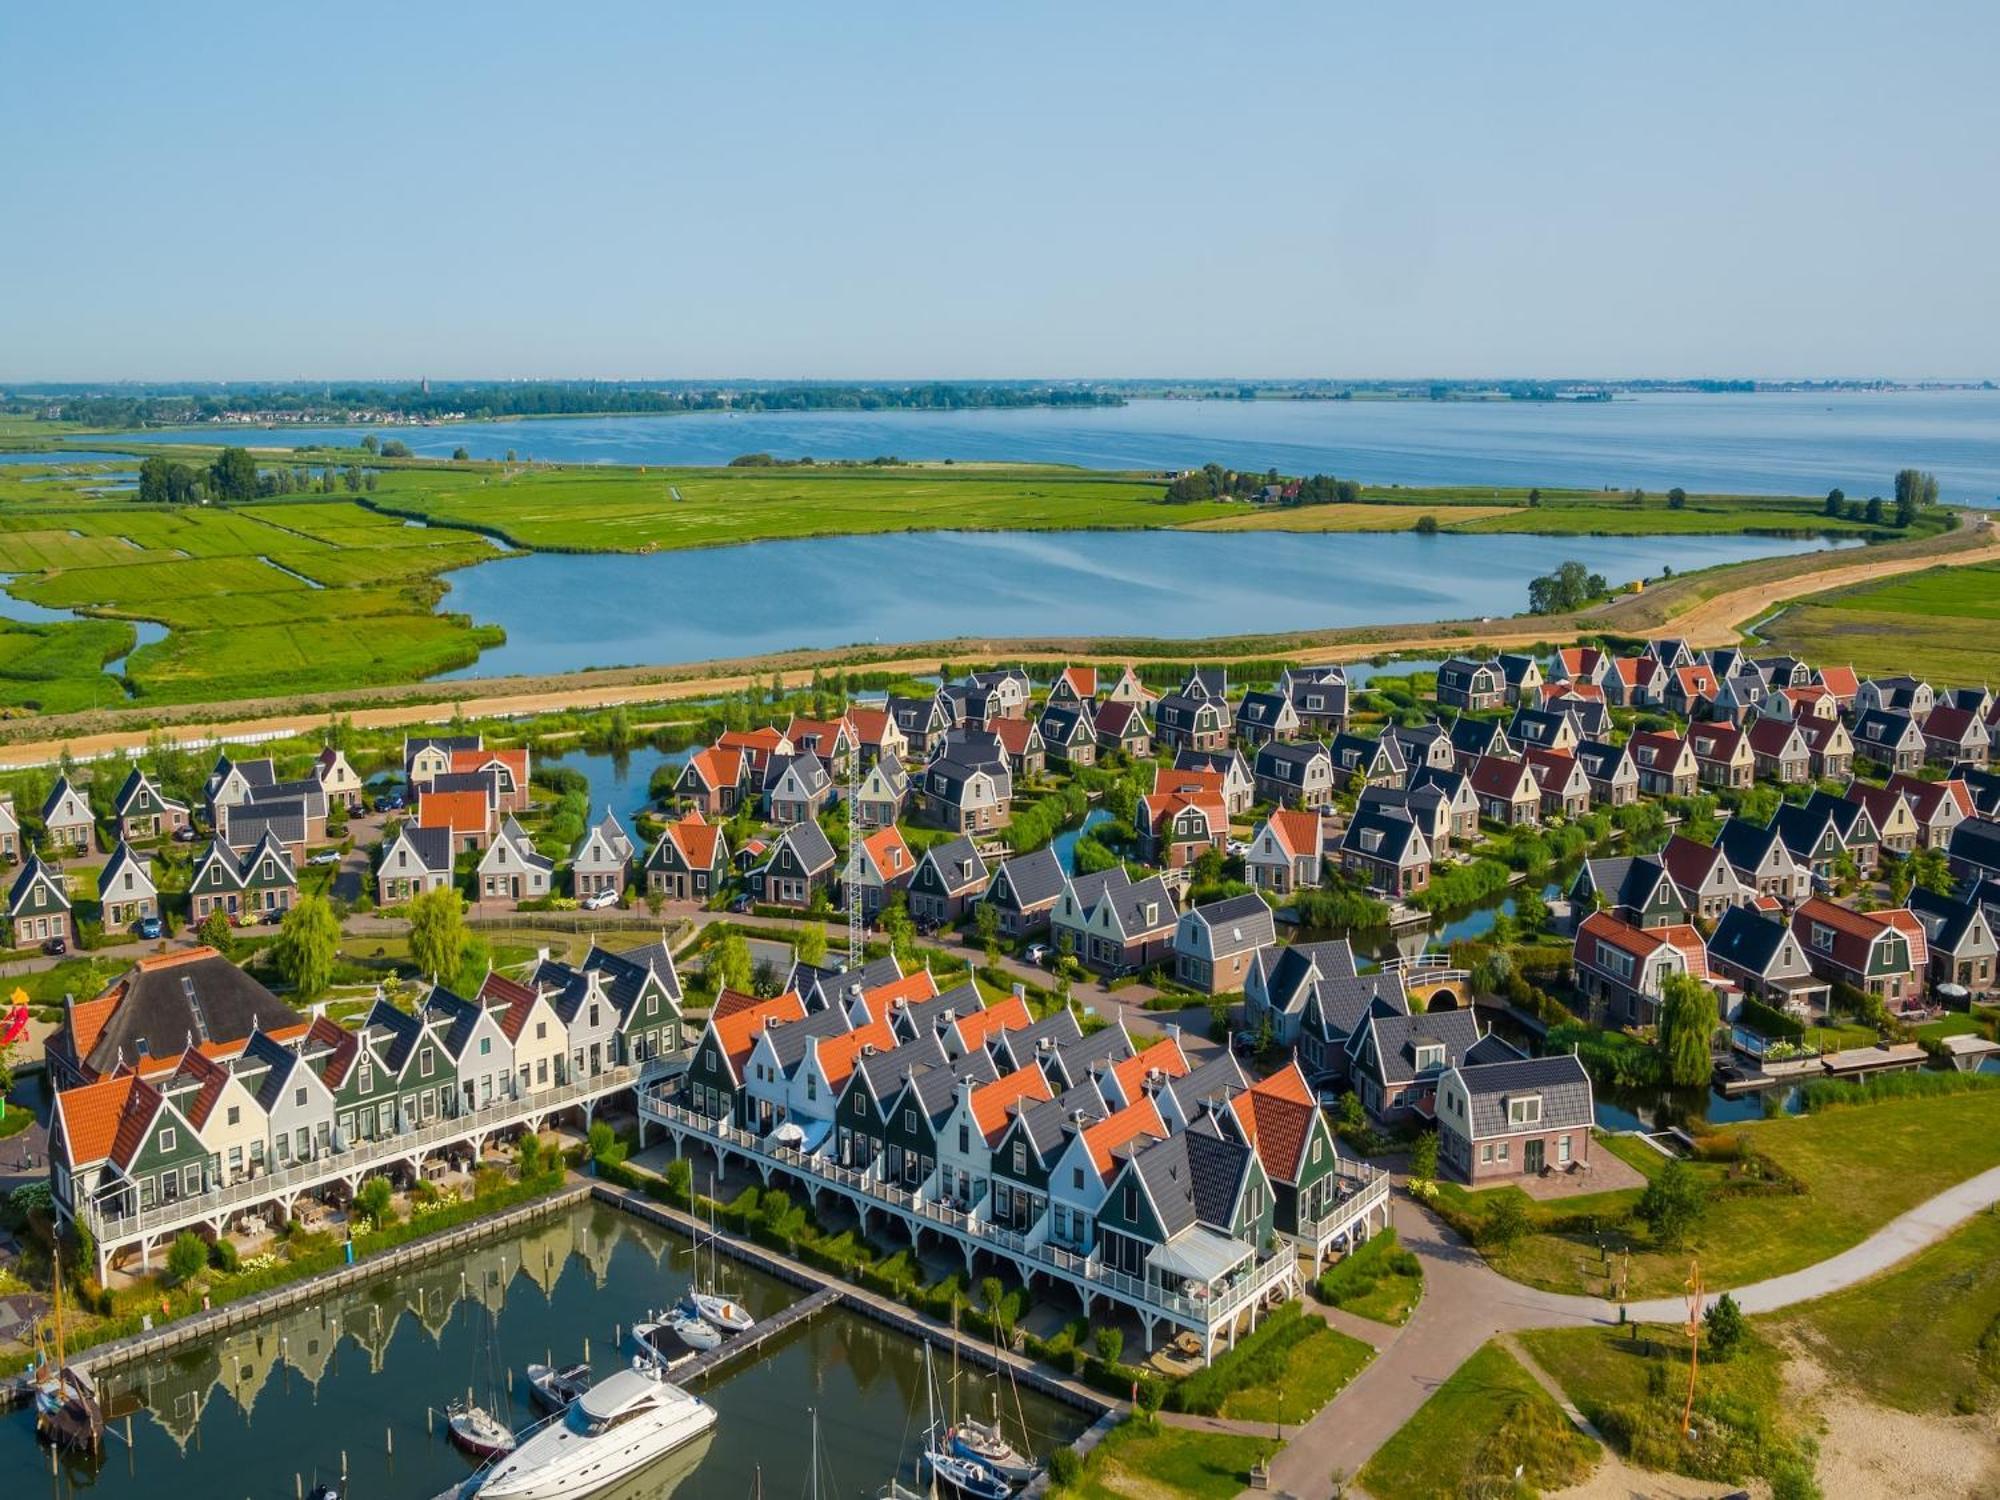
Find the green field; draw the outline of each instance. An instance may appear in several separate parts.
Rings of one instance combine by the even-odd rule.
[[[1165,1500],[1181,1496],[1191,1500],[1230,1500],[1247,1486],[1250,1467],[1278,1446],[1270,1439],[1229,1433],[1186,1429],[1133,1417],[1108,1433],[1091,1452],[1078,1483],[1054,1492],[1087,1500]]]
[[[1912,672],[1945,683],[1981,683],[1990,680],[2000,653],[2000,564],[1933,569],[1812,597],[1790,606],[1763,627],[1761,633],[1771,645],[1816,661],[1851,664],[1864,675],[1875,672]]]
[[[1415,1415],[1377,1452],[1357,1477],[1377,1500],[1430,1500],[1440,1496],[1532,1493],[1578,1483],[1597,1465],[1598,1445],[1573,1428],[1557,1403],[1505,1348],[1491,1342],[1480,1349],[1432,1393]]]

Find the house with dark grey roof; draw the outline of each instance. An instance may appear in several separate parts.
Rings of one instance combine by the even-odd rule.
[[[1451,1066],[1437,1084],[1436,1105],[1440,1163],[1473,1186],[1527,1176],[1589,1171],[1594,1102],[1589,1076],[1575,1055],[1558,1054],[1540,1058],[1519,1058]]]
[[[1294,742],[1265,742],[1257,748],[1253,772],[1257,799],[1285,807],[1321,809],[1331,806],[1334,790],[1334,765],[1327,747],[1314,740]]]
[[[1400,899],[1428,888],[1433,852],[1408,807],[1377,802],[1358,805],[1342,835],[1338,857],[1343,870],[1364,880],[1370,887]]]
[[[1241,752],[1233,748],[1211,751],[1184,748],[1176,752],[1173,770],[1178,771],[1196,771],[1219,773],[1222,778],[1222,797],[1225,810],[1231,817],[1247,812],[1255,799],[1255,780],[1252,768]]]
[[[909,883],[908,904],[911,917],[920,924],[943,926],[957,923],[985,891],[990,877],[987,867],[969,836],[962,836],[927,850],[919,860]]]
[[[1349,1073],[1357,1093],[1370,1114],[1387,1124],[1435,1117],[1435,1093],[1441,1077],[1452,1068],[1518,1057],[1519,1053],[1500,1038],[1482,1032],[1472,1011],[1461,1009],[1400,1014],[1386,1005],[1374,1004],[1367,1019],[1355,1029],[1348,1043]]]
[[[932,761],[918,779],[922,812],[930,824],[963,833],[990,831],[1005,826],[1010,819],[1013,780],[1005,765],[968,763],[946,755]]]
[[[1357,970],[1351,947],[1345,938],[1319,942],[1305,942],[1261,949],[1254,954],[1244,977],[1246,1030],[1260,1034],[1268,1024],[1274,1040],[1287,1048],[1297,1042],[1313,983],[1326,977],[1352,977]]]
[[[1981,902],[1973,896],[1944,895],[1917,886],[1909,894],[1908,907],[1925,929],[1928,953],[1927,977],[1934,991],[1941,985],[1954,984],[1964,990],[1969,1001],[1976,1003],[1990,999],[2000,988],[2000,942]]]
[[[1530,749],[1572,751],[1581,737],[1576,723],[1568,715],[1524,706],[1516,709],[1507,731],[1507,738],[1517,753]]]
[[[1510,704],[1538,702],[1544,679],[1539,660],[1531,654],[1519,653],[1501,653],[1494,659],[1503,678],[1505,701]]]
[[[1337,666],[1286,669],[1277,686],[1289,699],[1303,732],[1319,734],[1338,734],[1346,729],[1349,711],[1349,691],[1344,668]]]
[[[1334,778],[1344,787],[1351,788],[1366,785],[1400,787],[1407,781],[1408,767],[1398,741],[1392,737],[1371,738],[1350,732],[1336,736],[1329,747]]]
[[[1811,870],[1797,860],[1784,841],[1781,829],[1775,824],[1760,826],[1742,818],[1733,818],[1722,824],[1714,846],[1726,859],[1744,886],[1753,892],[1789,903],[1799,902],[1811,893]]]
[[[1051,702],[1043,710],[1038,721],[1039,735],[1048,759],[1062,766],[1074,769],[1095,765],[1099,748],[1090,704],[1069,704]]]
[[[60,775],[39,810],[44,829],[44,841],[55,854],[87,854],[91,848],[95,819],[88,800],[66,775]]]
[[[232,1056],[256,1031],[285,1032],[304,1025],[305,1018],[213,948],[203,946],[140,959],[92,1000],[66,1002],[65,1022],[51,1035],[46,1049],[54,1082],[62,1089],[157,1060],[173,1059],[191,1045]]]
[[[1905,712],[1877,710],[1858,714],[1852,733],[1855,755],[1893,774],[1915,774],[1921,770],[1926,756],[1926,744],[1917,720]]]
[[[1111,975],[1133,972],[1169,955],[1178,917],[1174,897],[1158,875],[1133,882],[1122,866],[1069,880],[1050,917],[1058,939],[1068,936],[1074,956],[1088,968]]]
[[[1441,706],[1476,712],[1499,708],[1505,703],[1506,680],[1497,663],[1454,657],[1441,664],[1437,673],[1436,699]]]
[[[1154,705],[1154,737],[1160,744],[1171,748],[1216,751],[1227,749],[1230,743],[1233,721],[1228,704],[1219,697],[1192,697],[1183,692],[1164,695]]]
[[[1513,749],[1500,724],[1494,720],[1471,717],[1462,714],[1454,718],[1449,728],[1455,767],[1462,774],[1469,773],[1471,766],[1483,756],[1512,756]]]
[[[583,834],[570,858],[572,894],[580,901],[608,892],[623,895],[635,848],[608,805],[603,818]]]
[[[475,888],[481,901],[518,902],[543,898],[551,895],[554,862],[540,853],[514,816],[510,812],[502,818],[498,832],[480,860],[475,877]]]
[[[827,837],[816,822],[804,822],[788,826],[770,849],[764,863],[751,872],[750,885],[762,903],[804,909],[810,907],[815,891],[831,891],[836,877],[837,854]]]
[[[1180,981],[1210,995],[1240,991],[1254,955],[1277,942],[1272,911],[1262,896],[1253,892],[1230,897],[1192,908],[1180,916],[1173,940],[1175,975]]]
[[[790,757],[774,757],[769,765],[764,793],[767,817],[774,823],[782,825],[811,821],[834,800],[835,790],[827,764],[809,750]]]
[[[1580,917],[1594,910],[1607,910],[1632,925],[1649,928],[1683,925],[1692,920],[1689,899],[1657,856],[1608,856],[1587,859],[1573,881],[1567,896]]]
[[[296,867],[287,850],[270,834],[257,846],[241,855],[220,841],[212,841],[195,859],[188,888],[191,918],[197,923],[218,910],[236,921],[277,920],[296,901],[298,890]]]
[[[1441,770],[1425,765],[1414,770],[1408,784],[1408,795],[1404,800],[1424,827],[1435,857],[1448,856],[1454,845],[1470,842],[1478,836],[1480,812],[1479,804],[1468,777],[1456,769]],[[1441,811],[1429,811],[1429,799],[1434,796],[1441,805]]]
[[[870,767],[857,792],[855,804],[855,820],[860,827],[873,829],[888,827],[901,819],[912,795],[909,773],[899,758],[884,756]]]
[[[454,863],[450,828],[422,828],[406,821],[383,847],[376,873],[379,905],[396,905],[414,896],[452,884]]]
[[[59,939],[66,944],[76,940],[66,878],[60,869],[44,863],[38,854],[31,853],[9,887],[7,914],[11,931],[10,946],[25,947]]]
[[[1747,996],[1777,1010],[1804,1018],[1825,1014],[1830,986],[1816,974],[1783,915],[1741,905],[1726,909],[1707,942],[1709,968],[1718,976],[1734,983]]]
[[[122,930],[145,918],[157,917],[159,913],[158,893],[152,877],[149,862],[136,855],[130,845],[121,839],[106,864],[99,872],[97,883],[103,925],[107,932]]]
[[[116,798],[115,811],[121,838],[128,842],[142,842],[168,837],[189,823],[189,809],[185,804],[166,797],[142,767],[133,767]]]
[[[951,726],[952,718],[947,707],[937,694],[927,697],[917,697],[892,695],[885,700],[885,711],[905,740],[910,754],[919,757],[927,755],[934,742]]]
[[[1052,847],[1045,847],[1005,860],[994,873],[982,899],[997,910],[1001,935],[1018,939],[1047,929],[1051,914],[1066,884],[1067,874]]]
[[[1391,724],[1383,733],[1396,741],[1406,763],[1413,774],[1424,767],[1449,772],[1455,768],[1456,760],[1447,729],[1440,722],[1433,721],[1419,725]]]
[[[1948,860],[1951,871],[1962,881],[1972,882],[2000,878],[2000,821],[1986,818],[1963,819],[1953,830],[1948,847]]]
[[[1296,736],[1302,732],[1301,723],[1289,697],[1280,691],[1247,691],[1235,711],[1235,734],[1238,743],[1252,748]]]

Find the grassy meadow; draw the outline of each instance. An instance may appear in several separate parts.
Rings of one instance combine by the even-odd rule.
[[[2000,654],[2000,564],[1934,569],[1814,596],[1793,604],[1762,627],[1761,634],[1772,646],[1818,661],[1852,664],[1860,673],[1912,672],[1943,682],[1977,683],[1989,680]]]

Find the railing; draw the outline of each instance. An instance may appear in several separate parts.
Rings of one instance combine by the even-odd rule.
[[[809,1156],[792,1147],[768,1145],[751,1132],[669,1100],[658,1086],[641,1090],[641,1108],[644,1115],[729,1146],[753,1158],[759,1158],[902,1211],[1048,1271],[1084,1284],[1088,1289],[1166,1311],[1205,1328],[1225,1319],[1295,1273],[1289,1253],[1260,1258],[1245,1254],[1251,1273],[1204,1296],[1168,1290],[1139,1277],[1110,1268],[1095,1256],[1054,1245],[993,1224],[970,1213],[821,1156]],[[1388,1175],[1377,1170],[1358,1196],[1387,1195]],[[1343,1203],[1349,1221],[1361,1210],[1353,1196]]]
[[[689,1055],[684,1051],[651,1058],[642,1063],[614,1065],[588,1077],[437,1120],[385,1139],[360,1142],[344,1150],[329,1150],[309,1160],[124,1214],[108,1213],[97,1199],[85,1199],[78,1211],[101,1245],[110,1247],[156,1231],[193,1224],[241,1206],[260,1204],[330,1182],[377,1164],[398,1161],[447,1142],[491,1132],[588,1098],[595,1098],[680,1069]],[[135,1188],[122,1182],[117,1191],[129,1195]]]
[[[1351,1225],[1360,1217],[1383,1204],[1388,1198],[1391,1186],[1389,1175],[1384,1170],[1365,1167],[1361,1169],[1366,1175],[1356,1178],[1343,1178],[1342,1189],[1336,1201],[1320,1214],[1299,1217],[1297,1238],[1316,1242],[1323,1234],[1337,1233]],[[1356,1184],[1348,1188],[1348,1181]]]

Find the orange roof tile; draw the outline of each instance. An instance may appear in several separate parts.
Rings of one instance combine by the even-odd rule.
[[[421,792],[418,805],[418,826],[422,828],[446,828],[455,833],[484,833],[489,825],[490,811],[485,794],[478,792]]]
[[[837,1092],[851,1075],[863,1048],[869,1045],[886,1052],[896,1045],[894,1030],[886,1020],[873,1019],[853,1030],[817,1039],[816,1054],[830,1089]]]
[[[725,987],[720,992],[710,1011],[710,1020],[717,1021],[761,1003],[761,998],[752,993],[733,990]]]
[[[1166,1037],[1114,1065],[1112,1072],[1118,1086],[1119,1097],[1129,1103],[1142,1097],[1142,1085],[1151,1072],[1158,1070],[1170,1077],[1182,1077],[1189,1071],[1189,1064],[1176,1038]]]
[[[914,872],[916,862],[900,829],[892,824],[863,839],[864,849],[877,870],[889,877]]]
[[[1277,809],[1272,812],[1268,821],[1281,846],[1294,857],[1316,856],[1321,852],[1322,822],[1318,812],[1295,809]]]
[[[981,1047],[995,1034],[1025,1028],[1032,1024],[1032,1018],[1021,996],[1011,994],[1002,1000],[984,1009],[955,1019],[954,1028],[968,1049]]]
[[[1059,675],[1059,681],[1066,681],[1078,696],[1085,699],[1094,697],[1098,688],[1098,675],[1094,666],[1067,665]]]
[[[734,1071],[740,1074],[742,1064],[747,1059],[759,1033],[768,1025],[803,1019],[806,1014],[803,1003],[795,992],[787,992],[718,1017],[712,1013],[711,1023]]]
[[[1921,921],[1907,907],[1881,910],[1867,914],[1882,923],[1901,931],[1908,941],[1912,969],[1928,963],[1927,933]]]
[[[1858,694],[1859,682],[1858,675],[1851,666],[1843,667],[1826,667],[1819,669],[1819,681],[1839,699],[1850,699]]]
[[[912,1006],[936,996],[939,992],[934,979],[928,970],[921,970],[863,992],[861,1000],[871,1020],[886,1020],[898,1000]]]
[[[673,840],[691,869],[702,870],[710,868],[714,863],[718,845],[722,832],[720,826],[708,823],[698,810],[693,810],[666,828],[666,832]]]
[[[1232,1110],[1267,1171],[1276,1180],[1293,1182],[1318,1107],[1295,1061],[1272,1076],[1233,1096],[1229,1102]]]
[[[126,987],[121,980],[97,999],[73,1002],[70,1009],[71,1044],[75,1057],[80,1061],[89,1056],[124,996]]]
[[[1144,1135],[1163,1139],[1167,1134],[1165,1124],[1151,1098],[1142,1098],[1133,1104],[1086,1128],[1082,1133],[1082,1140],[1100,1178],[1107,1177],[1113,1168],[1113,1152]]]
[[[857,707],[848,710],[848,718],[860,743],[871,746],[881,745],[893,724],[891,717],[885,709]]]
[[[67,1144],[67,1153],[73,1166],[104,1160],[110,1155],[127,1102],[140,1081],[134,1073],[122,1073],[106,1079],[59,1091],[55,1107]]]
[[[1010,1122],[1012,1107],[1024,1100],[1046,1101],[1054,1096],[1046,1075],[1040,1066],[1032,1064],[975,1089],[970,1096],[975,1122],[989,1145],[995,1144]]]
[[[512,773],[517,784],[525,784],[528,773],[528,751],[524,748],[507,749],[464,749],[451,751],[450,769],[454,773],[474,773],[496,763],[506,766]]]

